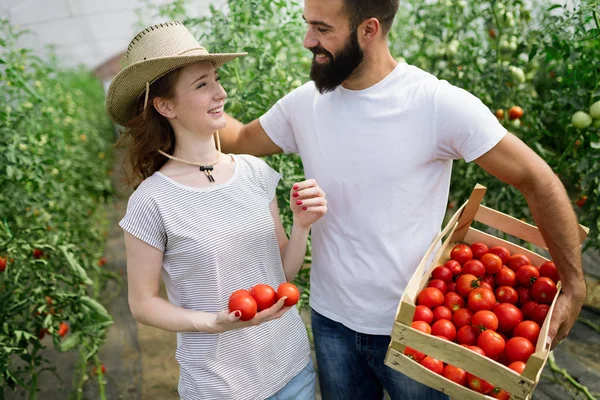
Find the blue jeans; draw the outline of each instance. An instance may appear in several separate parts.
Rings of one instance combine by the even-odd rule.
[[[268,398],[267,400],[314,400],[316,397],[316,375],[312,359],[312,357],[306,367],[295,376],[281,389],[274,395]]]
[[[384,388],[392,400],[449,400],[446,395],[422,384],[385,365],[384,361],[390,340],[390,336],[365,334],[356,332],[337,322],[331,320],[311,309],[311,321],[316,353],[317,368],[321,393],[323,400],[346,400],[350,399],[373,400],[383,400]]]

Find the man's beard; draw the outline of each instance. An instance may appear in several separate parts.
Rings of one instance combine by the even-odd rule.
[[[315,83],[316,88],[323,94],[334,90],[353,73],[363,60],[364,54],[358,43],[357,32],[353,31],[350,35],[349,40],[342,50],[337,53],[335,57],[325,49],[319,46],[309,49],[315,54],[326,54],[329,58],[329,62],[321,64],[316,62],[316,59],[313,59],[310,73],[310,77]]]

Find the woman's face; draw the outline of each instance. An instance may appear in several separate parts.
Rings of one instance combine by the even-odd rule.
[[[173,100],[173,112],[177,118],[177,123],[187,130],[194,132],[213,132],[224,127],[226,123],[224,116],[224,104],[227,94],[219,82],[219,77],[216,70],[211,62],[205,61],[182,67],[179,79],[175,88],[175,96]]]

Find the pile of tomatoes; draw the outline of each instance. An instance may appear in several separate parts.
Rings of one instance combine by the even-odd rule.
[[[230,297],[228,307],[230,312],[238,311],[240,314],[240,321],[246,321],[251,320],[257,313],[271,307],[282,297],[287,297],[284,303],[284,307],[290,307],[296,304],[300,298],[300,291],[293,283],[285,282],[280,284],[276,292],[271,286],[264,284],[258,284],[254,286],[249,290],[242,289],[234,291]]]
[[[557,294],[558,272],[553,262],[549,261],[535,267],[525,254],[511,254],[507,248],[500,246],[489,247],[483,243],[475,243],[471,245],[459,244],[451,249],[450,260],[434,269],[427,286],[417,295],[417,305],[413,320],[412,327],[418,330],[456,343],[507,366],[520,374],[524,370],[526,362],[535,349],[541,329],[551,304]],[[510,397],[507,392],[461,369],[407,347],[405,354],[429,369],[459,384],[496,398],[506,399]]]

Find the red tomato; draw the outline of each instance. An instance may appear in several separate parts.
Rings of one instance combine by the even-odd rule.
[[[0,272],[4,272],[6,268],[7,262],[6,258],[2,257],[0,257]]]
[[[434,336],[441,339],[449,341],[450,340],[446,337],[442,335],[432,335]]]
[[[452,320],[456,328],[459,329],[467,325],[471,325],[473,313],[470,309],[466,308],[462,308],[454,312]]]
[[[533,300],[528,301],[522,305],[521,310],[523,312],[524,318],[529,319],[533,317],[534,312],[539,305],[540,304]]]
[[[543,325],[547,315],[549,311],[550,306],[546,304],[540,304],[533,310],[532,314],[531,319],[537,323],[541,326]]]
[[[427,356],[419,363],[422,365],[432,371],[436,373],[441,375],[443,371],[444,367],[443,362],[437,359],[433,358],[429,356]]]
[[[536,322],[532,321],[522,321],[514,328],[513,333],[513,337],[523,337],[527,339],[535,346],[536,346],[538,339],[540,331],[540,326]]]
[[[433,310],[434,321],[442,320],[444,319],[448,320],[452,320],[452,312],[448,307],[441,305],[443,306],[439,306],[434,309]]]
[[[443,280],[437,279],[433,279],[428,283],[427,287],[433,287],[439,289],[444,295],[447,291],[447,285]]]
[[[546,262],[540,266],[539,270],[541,278],[542,277],[547,277],[554,281],[557,284],[560,279],[557,269],[553,261],[548,261]]]
[[[466,386],[467,382],[466,377],[466,371],[449,364],[444,367],[442,374],[444,377],[462,386]]]
[[[417,305],[416,308],[415,313],[413,318],[413,322],[416,321],[423,321],[429,324],[433,322],[434,315],[431,309],[427,307],[422,305]]]
[[[511,370],[518,372],[516,373],[522,374],[526,366],[526,365],[524,362],[520,361],[516,361],[511,363],[508,365],[508,368],[513,369]]]
[[[491,290],[483,288],[479,288],[473,290],[468,297],[468,307],[475,312],[482,310],[491,310],[496,303],[496,299],[493,292]]]
[[[417,362],[421,362],[426,356],[425,354],[409,347],[406,347],[404,353],[404,354]]]
[[[283,297],[287,297],[284,303],[284,306],[289,307],[293,306],[299,301],[300,297],[300,292],[298,288],[292,283],[288,282],[285,282],[280,284],[277,290],[277,300]]]
[[[468,274],[462,274],[457,278],[456,285],[456,290],[459,294],[465,298],[468,298],[469,293],[475,289],[479,287],[479,283],[478,279],[474,275]]]
[[[104,375],[106,371],[106,369],[104,365],[102,363],[100,366],[100,372]],[[98,373],[97,367],[95,365],[92,369],[92,373],[93,375],[97,375]]]
[[[63,337],[67,334],[69,330],[69,326],[67,323],[63,322],[61,322],[59,326],[58,332],[59,336]]]
[[[463,266],[469,260],[473,259],[473,254],[471,250],[468,245],[462,244],[457,244],[451,251],[450,256],[452,260],[456,260]]]
[[[444,267],[448,268],[451,272],[453,276],[454,276],[458,275],[462,273],[462,267],[460,263],[458,261],[454,260],[448,260],[444,265]]]
[[[526,255],[520,254],[513,254],[506,263],[506,266],[512,270],[516,273],[519,269],[521,266],[528,265],[532,265],[532,264],[530,260]]]
[[[466,345],[462,345],[465,347],[483,356],[485,356],[485,355],[484,351],[480,348],[476,346]]]
[[[509,109],[509,119],[511,120],[520,119],[523,115],[523,109],[519,106],[514,106]]]
[[[484,265],[481,261],[472,259],[463,264],[463,273],[466,274],[470,274],[475,276],[479,278],[484,276],[486,272],[486,269]]]
[[[480,288],[489,290],[490,291],[493,293],[493,286],[486,282],[480,281]]]
[[[495,293],[497,300],[501,303],[507,303],[515,305],[518,303],[519,296],[517,290],[511,287],[507,286],[503,286],[496,289]]]
[[[455,292],[456,290],[456,283],[454,282],[452,282],[447,284],[447,293],[451,292]]]
[[[451,310],[452,312],[456,312],[457,311],[465,306],[465,302],[463,298],[458,293],[454,292],[449,292],[445,294],[444,306]]]
[[[490,396],[497,399],[504,400],[510,400],[510,394],[504,390],[501,389],[497,387],[495,387],[491,392],[489,395]]]
[[[519,323],[523,321],[524,317],[520,309],[513,305],[508,303],[502,303],[495,306],[493,310],[494,314],[498,317],[498,330],[504,332],[511,332]]]
[[[423,332],[427,334],[431,334],[432,332],[431,326],[427,323],[423,321],[415,321],[411,323],[411,327],[419,331]]]
[[[495,387],[486,381],[479,378],[467,372],[467,382],[469,387],[477,392],[484,394],[489,394],[493,389]]]
[[[257,284],[250,289],[250,294],[255,300],[257,304],[257,311],[259,312],[269,308],[274,305],[277,301],[277,294],[274,289],[270,286],[265,284]]]
[[[487,356],[491,358],[495,358],[499,356],[504,350],[505,346],[505,341],[498,333],[491,330],[486,330],[481,332],[479,336],[477,341],[477,345],[484,351]]]
[[[249,294],[240,293],[235,296],[231,297],[228,304],[230,312],[238,311],[241,313],[240,320],[245,321],[251,320],[256,314],[257,310],[257,304],[255,299]]]
[[[516,278],[518,283],[522,286],[527,288],[531,287],[536,280],[539,276],[539,270],[535,267],[531,265],[525,265],[520,267],[516,274]]]
[[[432,309],[438,306],[443,304],[444,300],[444,296],[443,292],[439,289],[434,287],[427,287],[422,290],[417,297],[417,305],[424,305]]]
[[[458,331],[456,340],[458,344],[472,345],[476,345],[477,341],[480,331],[472,326],[466,325],[461,327]]]
[[[527,288],[521,287],[517,287],[516,290],[518,294],[518,305],[521,306],[531,299],[530,296],[530,290]]]
[[[495,286],[495,276],[491,275],[484,275],[480,280],[480,284],[487,283],[490,287],[492,291]]]
[[[457,332],[455,327],[450,320],[442,319],[435,322],[431,327],[431,335],[440,335],[445,336],[448,340],[453,341],[456,337]]]
[[[488,247],[485,243],[477,242],[479,243],[474,243],[470,245],[471,251],[472,249],[473,258],[478,260],[482,258],[482,256],[488,252]]]
[[[557,288],[555,283],[550,278],[546,277],[542,277],[537,279],[531,288],[531,294],[532,298],[540,303],[547,304],[551,304],[555,297],[557,292]]]
[[[530,356],[535,350],[533,345],[528,339],[521,337],[513,337],[507,341],[505,349],[508,359],[512,362],[521,361],[526,363]]]
[[[503,266],[502,259],[495,254],[491,253],[486,253],[481,257],[481,261],[485,267],[486,273],[489,275],[494,275],[500,271]]]
[[[43,257],[44,254],[42,250],[38,249],[34,249],[33,252],[33,256],[35,259],[39,259]]]
[[[471,324],[476,328],[482,331],[486,329],[497,331],[499,322],[497,317],[492,311],[486,310],[482,310],[475,313],[472,318]]]
[[[235,291],[230,295],[230,299],[236,295],[242,293],[249,294],[251,293],[247,290],[243,289],[240,289]]]
[[[439,279],[447,283],[449,283],[453,281],[453,275],[450,269],[444,266],[437,266],[432,272],[432,278],[435,279]]]
[[[500,246],[494,246],[487,251],[500,257],[504,266],[507,263],[510,258],[511,253],[510,252],[506,247]]]
[[[503,267],[496,275],[496,285],[499,286],[507,286],[514,287],[516,284],[516,276],[514,272],[507,267]]]

